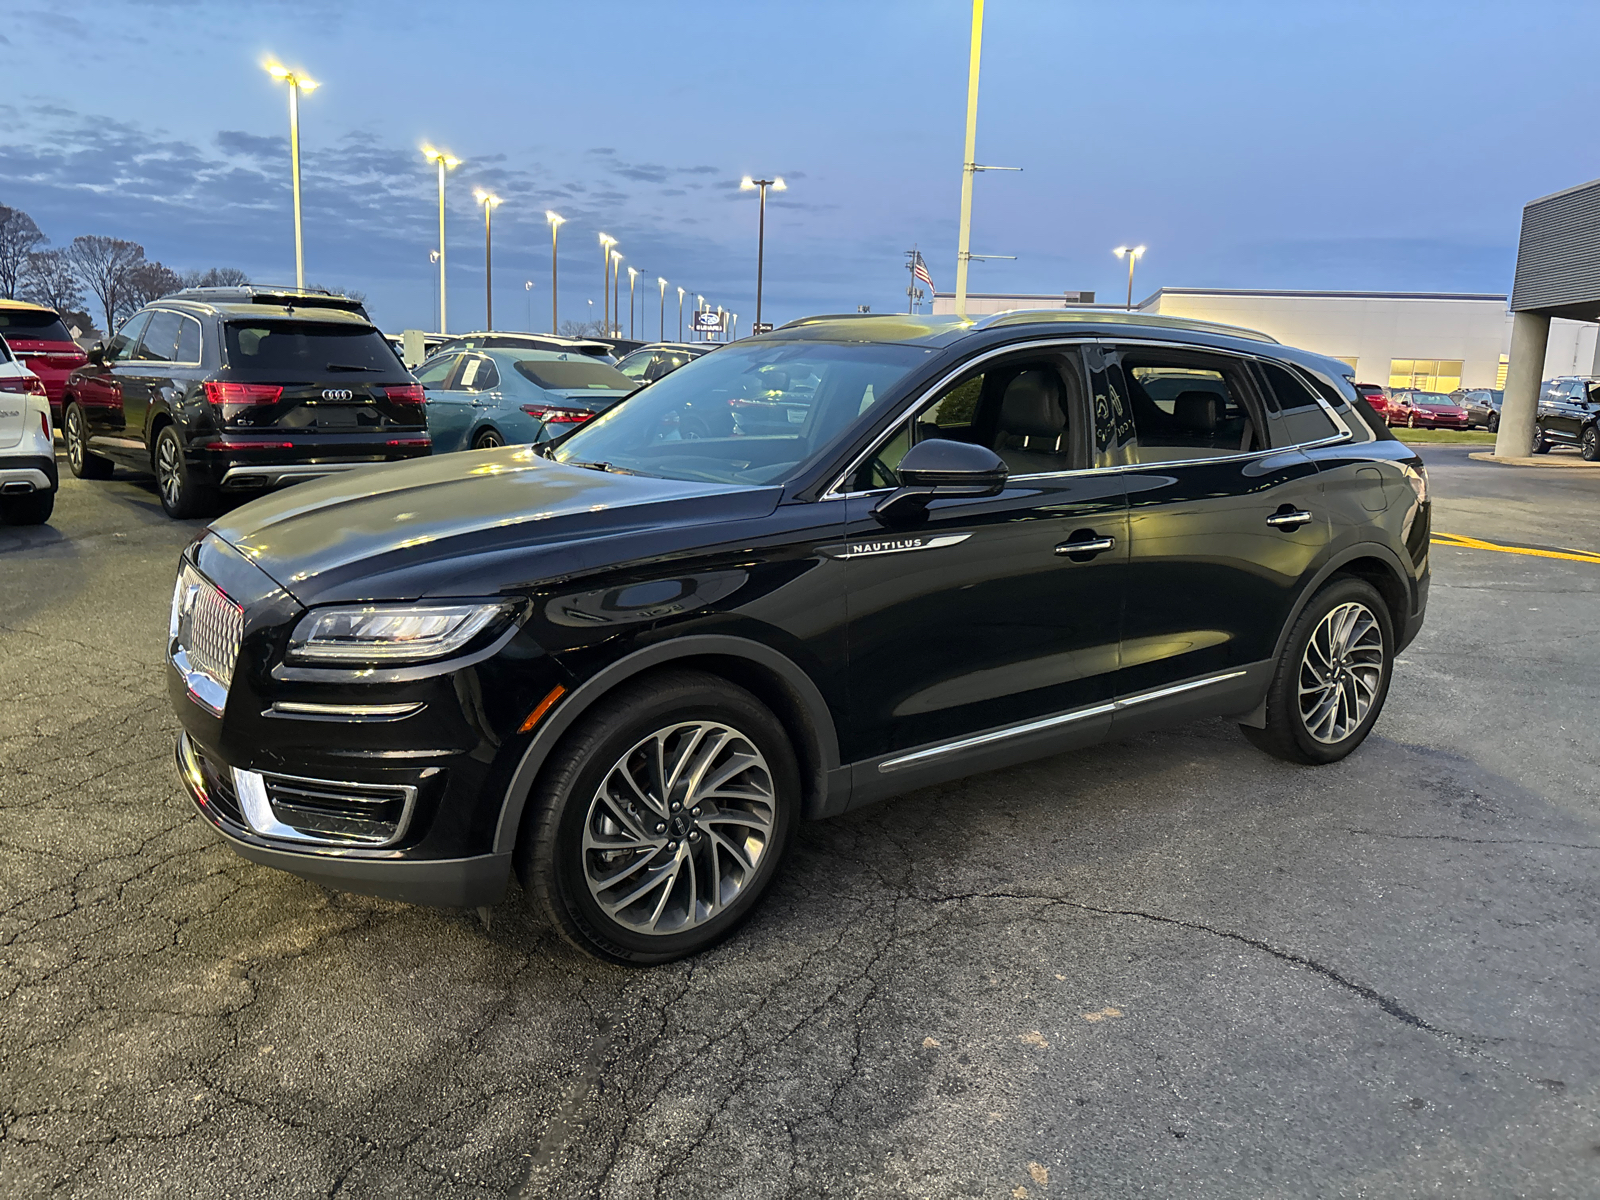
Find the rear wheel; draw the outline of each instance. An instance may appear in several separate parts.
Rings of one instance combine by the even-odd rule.
[[[1580,452],[1584,460],[1592,462],[1600,460],[1600,433],[1593,424],[1585,428],[1581,436],[1580,445]]]
[[[504,439],[497,431],[491,428],[481,431],[475,438],[472,445],[475,450],[486,449],[505,445]]]
[[[114,468],[112,461],[94,454],[88,450],[86,423],[81,408],[75,403],[69,403],[65,409],[63,435],[69,468],[74,476],[81,479],[103,480],[111,478]]]
[[[191,519],[209,514],[216,506],[217,492],[214,487],[199,484],[192,477],[185,458],[182,444],[175,426],[166,425],[158,432],[153,459],[162,506],[168,515],[176,519]]]
[[[1382,709],[1389,684],[1393,651],[1393,630],[1388,607],[1374,587],[1363,580],[1346,577],[1331,581],[1311,600],[1294,623],[1267,694],[1265,728],[1240,726],[1245,736],[1260,749],[1291,762],[1316,765],[1334,762],[1351,753],[1366,737]]]
[[[47,521],[53,512],[54,491],[37,491],[26,495],[0,497],[0,521],[14,525],[26,525],[41,524]]]
[[[1543,427],[1536,424],[1533,431],[1530,453],[1535,455],[1546,454],[1551,448],[1551,443],[1547,440]]]
[[[576,947],[605,960],[636,965],[661,963],[702,951],[729,935],[752,911],[771,883],[799,815],[799,778],[793,749],[781,725],[751,693],[711,674],[684,670],[659,676],[600,702],[568,736],[539,777],[518,851],[518,873],[553,926]]]

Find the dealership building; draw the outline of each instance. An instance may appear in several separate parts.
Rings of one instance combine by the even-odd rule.
[[[1198,319],[1257,330],[1282,342],[1345,361],[1360,382],[1447,392],[1459,387],[1503,387],[1506,375],[1513,323],[1505,294],[1216,289],[1163,287],[1135,306],[1142,312]],[[1569,374],[1598,374],[1596,323],[1556,318],[1551,321],[1542,377]],[[1093,305],[1093,293],[1076,292],[1052,294],[968,294],[969,316],[1026,308],[1122,309],[1122,305]],[[935,293],[934,313],[954,312],[954,293]]]

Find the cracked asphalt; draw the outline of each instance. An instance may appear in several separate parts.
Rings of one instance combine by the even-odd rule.
[[[475,916],[336,894],[233,857],[190,812],[170,761],[176,726],[164,700],[162,646],[175,557],[198,527],[166,521],[149,487],[122,475],[108,484],[66,480],[51,527],[0,530],[0,1196],[17,1197],[1328,1197],[1576,1197],[1600,1194],[1599,772],[1595,769],[1600,566],[1437,546],[1429,624],[1402,657],[1385,713],[1364,749],[1333,768],[1293,768],[1255,752],[1227,722],[1209,721],[921,791],[848,817],[805,827],[771,897],[741,935],[699,960],[638,972],[582,960],[507,902],[486,930]],[[1600,473],[1507,468],[1469,461],[1465,447],[1428,446],[1439,530],[1505,542],[1600,551]]]

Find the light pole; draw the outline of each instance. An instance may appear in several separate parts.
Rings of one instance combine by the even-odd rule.
[[[603,255],[603,291],[601,312],[602,324],[602,333],[605,333],[605,324],[609,320],[611,249],[617,240],[602,232],[599,237]]]
[[[683,328],[683,306],[686,290],[680,286],[676,288],[678,296],[678,341],[682,342],[684,337]]]
[[[528,307],[528,331],[531,332],[532,326],[532,299],[531,294],[533,286],[533,282],[529,280],[524,283]]]
[[[446,334],[447,322],[446,278],[445,206],[446,194],[446,171],[460,165],[460,160],[447,153],[425,145],[423,151],[425,159],[436,163],[438,172],[438,208],[439,230],[438,250],[439,282],[439,331],[441,335]]]
[[[659,305],[658,310],[660,321],[660,325],[658,337],[658,341],[664,341],[664,311],[665,293],[668,283],[664,278],[658,277],[658,283],[660,288]]]
[[[737,339],[738,313],[732,313],[730,317],[729,341]]]
[[[722,306],[718,305],[716,310],[719,318],[719,327],[717,333],[718,335],[716,340],[720,341],[725,340],[724,335],[726,331],[726,323],[724,317],[724,310]]]
[[[1131,312],[1132,306],[1134,268],[1137,260],[1146,250],[1145,246],[1141,245],[1136,247],[1118,246],[1113,252],[1118,259],[1126,257],[1128,264],[1128,276],[1126,309]]]
[[[612,272],[611,277],[612,307],[610,333],[614,336],[620,336],[620,264],[624,257],[617,250],[612,250]]]
[[[695,311],[697,315],[704,307],[705,299],[703,295],[696,294],[696,300],[697,302]],[[701,332],[700,340],[707,340],[707,335]]]
[[[492,330],[494,326],[492,311],[492,228],[491,215],[493,208],[502,201],[498,196],[479,188],[474,190],[474,198],[484,206],[485,224],[486,308],[486,330]]]
[[[551,230],[551,254],[552,334],[559,334],[557,304],[557,232],[560,225],[566,220],[556,213],[546,210],[545,215]],[[530,309],[529,329],[531,333],[531,307]]]
[[[780,176],[769,179],[753,179],[749,176],[745,176],[740,183],[741,190],[759,189],[758,252],[758,268],[755,321],[758,326],[761,322],[764,261],[764,219],[767,189],[771,187],[774,191],[786,191],[786,184]]]
[[[630,316],[629,335],[630,339],[635,339],[635,302],[636,280],[641,271],[631,265],[628,269],[630,285]]]
[[[430,271],[431,289],[434,312],[433,316],[438,317],[438,280]],[[430,264],[437,264],[440,258],[439,250],[435,249],[429,252]]]
[[[266,65],[266,70],[275,79],[285,81],[289,84],[290,137],[292,176],[293,213],[295,244],[296,288],[304,288],[303,251],[301,203],[301,178],[298,115],[299,92],[311,93],[320,85],[303,74],[291,71],[274,60]]]

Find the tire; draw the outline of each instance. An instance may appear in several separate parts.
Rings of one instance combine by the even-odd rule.
[[[1265,728],[1240,727],[1247,739],[1264,751],[1286,761],[1319,766],[1341,760],[1361,744],[1382,710],[1392,674],[1394,635],[1389,609],[1380,595],[1367,581],[1346,576],[1329,581],[1308,603],[1295,622],[1267,692]],[[1334,684],[1325,684],[1330,640],[1333,650]],[[1351,635],[1342,654],[1337,653],[1341,632]],[[1302,698],[1301,688],[1307,682],[1318,690]]]
[[[79,479],[104,480],[112,477],[114,466],[112,461],[92,453],[88,450],[86,424],[80,407],[75,403],[68,403],[63,415],[63,439],[67,455],[69,468],[74,476]]]
[[[497,430],[490,428],[482,431],[475,437],[471,447],[475,450],[479,450],[497,447],[505,445],[504,439]]]
[[[162,427],[158,433],[152,455],[152,459],[162,506],[169,517],[186,520],[208,515],[216,509],[218,495],[215,487],[198,484],[192,477],[176,427],[170,424]]]
[[[1533,432],[1530,453],[1536,455],[1549,453],[1551,444],[1546,437],[1542,426],[1536,425]]]
[[[53,491],[37,491],[23,496],[0,497],[0,522],[13,525],[37,525],[47,522],[53,511],[55,495]]]
[[[1600,460],[1600,432],[1593,424],[1585,427],[1582,433],[1579,447],[1582,458],[1586,461],[1592,462]]]
[[[731,934],[752,912],[775,875],[799,817],[799,776],[792,745],[778,720],[750,693],[712,674],[676,670],[644,680],[598,702],[564,739],[538,778],[517,852],[517,869],[525,889],[554,928],[578,949],[603,960],[630,965],[654,965],[701,952]],[[690,761],[715,734],[707,726],[730,735],[714,753],[713,770],[734,766],[735,755],[752,760],[730,778],[749,794],[740,802],[713,791],[697,806],[692,790],[660,806],[661,787],[643,774],[658,743],[669,765]],[[616,851],[595,849],[595,837],[617,845]],[[623,786],[628,776],[644,784],[641,792]],[[726,835],[736,829],[742,841],[731,842]],[[621,907],[603,908],[599,895]]]
[[[1485,423],[1487,431],[1493,433],[1497,433],[1499,426],[1499,414],[1495,412],[1490,412]]]
[[[1407,427],[1413,429],[1417,428],[1417,420],[1415,412],[1409,414],[1407,421]]]

